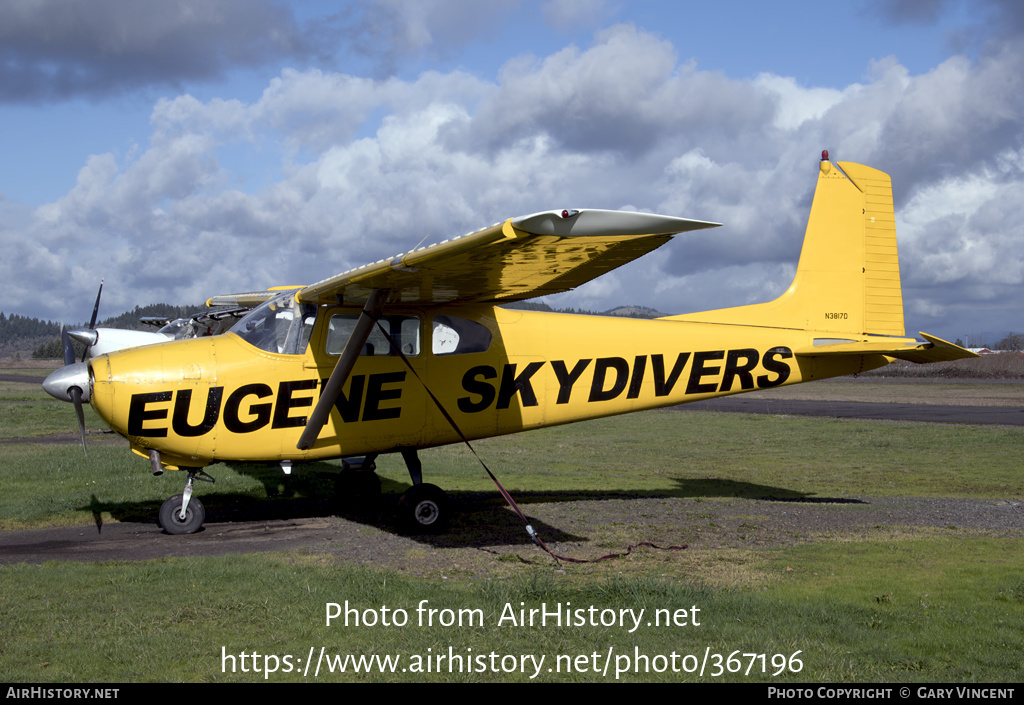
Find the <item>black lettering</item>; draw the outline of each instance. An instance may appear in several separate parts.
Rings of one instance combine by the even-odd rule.
[[[458,409],[465,413],[473,413],[481,411],[489,407],[494,400],[496,393],[492,384],[476,379],[480,377],[487,379],[493,379],[497,377],[497,373],[494,368],[486,365],[472,367],[464,374],[462,382],[463,389],[467,392],[480,396],[480,400],[476,402],[472,401],[471,397],[462,397],[457,400]]]
[[[686,352],[677,354],[677,358],[672,370],[667,379],[665,376],[665,368],[663,356],[659,354],[651,356],[653,376],[654,376],[655,392],[655,396],[666,396],[670,394],[677,380],[689,359],[690,353]]]
[[[543,361],[529,363],[526,368],[520,375],[515,376],[517,364],[506,364],[503,371],[497,402],[496,409],[507,409],[513,397],[519,392],[522,407],[534,406],[538,404],[530,379],[545,363]]]
[[[758,388],[769,388],[778,386],[782,384],[789,378],[791,371],[789,364],[779,361],[774,358],[779,357],[786,359],[793,357],[793,352],[787,347],[782,346],[769,349],[763,356],[761,363],[765,369],[779,374],[774,380],[769,380],[767,375],[758,376],[757,381]]]
[[[728,350],[723,378],[719,391],[724,392],[730,391],[735,378],[739,377],[741,390],[749,390],[754,388],[754,381],[751,372],[757,365],[759,360],[759,352],[753,349]],[[745,360],[744,364],[738,364],[741,357]]]
[[[166,419],[169,412],[166,408],[162,409],[146,410],[146,406],[151,403],[166,402],[172,400],[172,391],[137,394],[132,395],[129,408],[128,427],[128,434],[133,436],[156,437],[167,437],[167,428],[155,429],[143,429],[144,422],[149,420]]]
[[[721,367],[706,367],[704,363],[714,360],[719,360],[725,357],[725,350],[707,351],[695,352],[693,358],[693,364],[691,369],[687,387],[686,394],[710,393],[716,391],[718,386],[716,382],[700,383],[702,377],[716,374],[720,371]]]
[[[620,395],[625,388],[629,375],[629,368],[626,360],[616,357],[609,358],[599,358],[596,362],[590,395],[588,401],[604,401],[613,399]],[[604,390],[608,368],[615,369],[616,377],[610,389]]]
[[[224,406],[223,419],[225,427],[231,433],[249,433],[265,427],[271,420],[272,403],[254,404],[245,412],[253,417],[251,421],[242,421],[239,414],[241,402],[247,396],[255,396],[260,399],[272,396],[273,392],[268,385],[260,383],[253,383],[240,387],[230,394]]]
[[[359,413],[362,401],[365,379],[365,375],[353,375],[349,384],[350,390],[346,397],[344,391],[340,391],[335,402],[335,406],[344,422],[349,423],[357,422],[359,419]],[[326,378],[321,380],[320,388],[321,393],[328,380]]]
[[[303,416],[294,417],[290,416],[290,409],[310,407],[314,404],[311,396],[307,397],[293,398],[292,392],[317,388],[317,379],[282,382],[279,385],[277,399],[274,411],[272,428],[282,428],[301,427],[306,425],[307,417]]]
[[[635,359],[632,376],[627,396],[628,399],[637,399],[642,388],[643,377],[646,367],[647,355],[635,357]]]
[[[395,399],[401,399],[402,388],[383,390],[384,384],[397,384],[405,381],[406,371],[398,371],[398,372],[371,374],[368,380],[366,399],[362,420],[366,421],[399,418],[402,407],[383,408],[379,407],[380,402]]]
[[[560,386],[559,392],[557,397],[556,404],[565,404],[569,402],[573,385],[577,381],[591,361],[591,359],[584,359],[578,361],[570,373],[568,372],[564,362],[560,360],[552,361],[551,363]]]
[[[208,391],[208,395],[204,417],[198,425],[194,426],[189,424],[188,419],[192,390],[188,389],[179,390],[176,395],[172,419],[172,427],[176,435],[183,437],[196,437],[206,434],[215,426],[219,416],[224,387],[211,387]]]

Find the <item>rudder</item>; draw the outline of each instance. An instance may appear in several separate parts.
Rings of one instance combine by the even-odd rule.
[[[670,317],[671,320],[763,326],[862,335],[905,335],[891,181],[887,174],[867,166],[843,162],[834,165],[824,158],[820,164],[819,175],[796,275],[792,284],[778,299],[767,303]]]

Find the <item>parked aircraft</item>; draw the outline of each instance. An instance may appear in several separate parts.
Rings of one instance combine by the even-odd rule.
[[[300,287],[276,287],[267,291],[254,294],[248,305],[225,306],[195,313],[188,317],[175,319],[152,317],[139,318],[141,323],[156,327],[157,331],[96,327],[95,325],[103,284],[102,280],[89,326],[83,329],[71,329],[67,331],[69,337],[83,344],[86,350],[83,358],[94,357],[129,348],[166,342],[221,334],[230,329],[238,319],[256,305],[273,297],[278,291]]]
[[[85,401],[150,464],[154,474],[181,469],[188,475],[183,493],[167,499],[160,511],[160,523],[169,534],[198,531],[206,513],[192,492],[194,479],[208,477],[203,469],[222,460],[278,463],[287,474],[295,463],[328,458],[366,456],[362,472],[348,473],[353,491],[380,491],[371,460],[381,453],[402,452],[413,484],[399,502],[405,522],[415,530],[437,530],[448,518],[447,496],[437,486],[423,483],[418,450],[456,442],[866,371],[900,359],[923,363],[974,356],[969,351],[929,335],[923,343],[905,336],[890,178],[884,173],[855,163],[830,163],[824,153],[797,273],[791,287],[773,302],[645,320],[508,310],[500,304],[569,290],[666,244],[674,234],[714,227],[716,223],[633,212],[565,209],[514,218],[450,240],[355,269],[296,290],[284,291],[254,308],[226,334],[125,350],[66,365],[45,381],[47,392],[80,405]],[[217,303],[239,305],[267,292],[215,298]]]

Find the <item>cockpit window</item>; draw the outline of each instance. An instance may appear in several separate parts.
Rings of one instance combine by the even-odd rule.
[[[420,355],[420,321],[418,317],[405,315],[389,315],[380,317],[379,323],[405,355],[411,357]],[[358,321],[359,314],[335,314],[330,319],[325,352],[332,355],[341,354]],[[378,356],[399,355],[392,348],[387,339],[375,324],[367,341],[360,352],[361,356]]]
[[[471,320],[454,316],[441,315],[433,317],[432,350],[435,355],[455,355],[487,351],[491,341],[491,333],[486,327],[479,323]]]
[[[315,304],[300,304],[296,302],[294,292],[285,292],[254,309],[234,325],[230,330],[257,348],[270,352],[285,354],[301,354],[305,352],[315,320],[317,310]]]
[[[189,329],[189,319],[180,318],[172,321],[158,330],[158,332],[167,336],[175,340],[179,340],[186,337]]]
[[[208,322],[202,322],[196,318],[180,318],[172,321],[157,331],[175,340],[181,340],[198,337],[202,337],[214,334],[213,326]]]

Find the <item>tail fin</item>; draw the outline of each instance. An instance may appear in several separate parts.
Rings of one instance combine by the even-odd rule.
[[[810,330],[859,335],[904,335],[903,311],[890,176],[864,165],[841,162],[836,167],[823,158],[796,276],[789,289],[776,300],[768,303],[669,317],[673,320]]]

